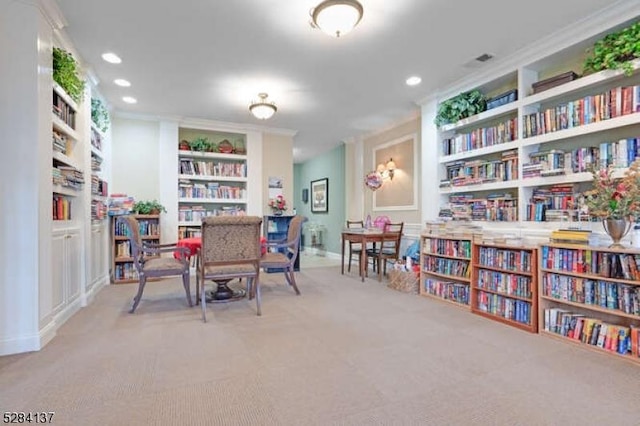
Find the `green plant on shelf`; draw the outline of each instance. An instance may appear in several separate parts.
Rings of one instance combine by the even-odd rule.
[[[110,123],[110,119],[108,111],[104,104],[101,100],[96,98],[91,98],[91,117],[92,121],[96,126],[99,129],[103,132],[107,131]]]
[[[54,46],[53,51],[53,80],[61,86],[65,91],[75,102],[79,103],[82,101],[84,94],[85,81],[80,78],[80,73],[77,62],[71,54],[63,49]]]
[[[598,72],[607,69],[622,69],[627,76],[633,75],[633,66],[632,61],[640,57],[640,22],[636,22],[630,26],[616,32],[607,35],[595,43],[593,47],[587,50],[588,55],[584,62],[584,73],[590,73]]]
[[[437,114],[434,123],[438,126],[454,123],[464,118],[477,114],[486,110],[486,100],[483,94],[478,90],[471,90],[473,91],[463,92],[456,96],[444,101],[439,104]]]
[[[189,142],[190,149],[193,151],[197,151],[204,152],[210,149],[211,145],[207,137],[196,137],[196,138]]]
[[[132,209],[133,213],[138,214],[146,215],[153,214],[159,214],[162,212],[166,213],[167,211],[165,207],[156,200],[149,201],[139,201],[134,204]]]

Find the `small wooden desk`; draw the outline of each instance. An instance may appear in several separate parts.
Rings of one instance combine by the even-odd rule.
[[[364,281],[368,264],[368,256],[366,252],[367,243],[381,243],[386,238],[388,239],[398,234],[396,233],[386,233],[377,228],[373,229],[364,229],[352,228],[343,230],[342,235],[341,268],[341,273],[344,274],[344,268],[345,246],[347,242],[357,243],[361,244],[362,249],[360,255],[360,259],[359,263],[361,280]]]

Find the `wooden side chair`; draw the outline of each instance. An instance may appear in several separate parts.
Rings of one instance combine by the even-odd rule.
[[[129,312],[134,313],[141,299],[147,280],[151,278],[163,277],[181,275],[189,307],[193,306],[190,291],[190,275],[188,257],[188,249],[184,247],[178,247],[175,243],[171,244],[157,244],[143,243],[140,236],[140,232],[139,223],[137,219],[131,216],[122,216],[117,218],[119,222],[124,224],[127,228],[133,262],[138,275],[139,281],[138,290],[134,300],[133,306]],[[163,253],[170,253],[178,253],[181,255],[174,257],[158,257]]]
[[[377,266],[379,282],[382,278],[382,275],[386,275],[386,266],[388,261],[396,261],[401,258],[400,251],[401,238],[402,238],[404,222],[398,223],[389,223],[385,226],[383,238],[379,248],[375,248],[366,252],[368,256],[373,258]]]
[[[260,266],[263,268],[275,268],[283,270],[287,283],[294,288],[296,294],[300,295],[295,278],[294,264],[299,254],[299,250],[302,226],[307,219],[304,216],[296,215],[290,221],[286,240],[267,242],[267,253],[260,259]],[[272,251],[269,249],[277,249],[278,251]],[[279,251],[285,248],[284,252]]]
[[[206,301],[205,284],[206,280],[212,280],[220,285],[224,285],[233,279],[246,279],[249,299],[256,298],[257,315],[261,316],[261,300],[259,280],[261,250],[260,233],[262,218],[255,216],[213,216],[202,219],[202,246],[198,253],[198,280],[200,287],[200,295],[203,321],[206,322]]]
[[[360,256],[362,252],[362,244],[349,241],[349,251],[348,272],[352,271],[351,270],[351,264],[353,256],[357,256],[358,262],[360,261]],[[346,225],[348,229],[357,228],[364,228],[364,220],[355,221],[347,220]]]

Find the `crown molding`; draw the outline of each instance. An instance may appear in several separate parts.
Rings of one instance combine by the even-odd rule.
[[[68,25],[68,22],[64,16],[56,1],[54,0],[37,0],[37,6],[41,11],[43,15],[53,29],[57,31],[60,30]],[[23,0],[22,3],[29,3],[33,4],[33,2],[25,1]]]

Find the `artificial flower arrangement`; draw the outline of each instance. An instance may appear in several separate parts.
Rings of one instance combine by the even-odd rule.
[[[602,169],[593,171],[593,189],[585,192],[585,203],[589,210],[589,215],[606,219],[618,219],[635,220],[640,214],[640,160],[636,160],[632,164],[624,173],[621,177],[615,177],[616,169],[610,166]]]
[[[285,199],[282,195],[279,195],[274,198],[270,198],[268,206],[272,208],[275,213],[275,211],[282,212],[287,210],[287,203]]]

